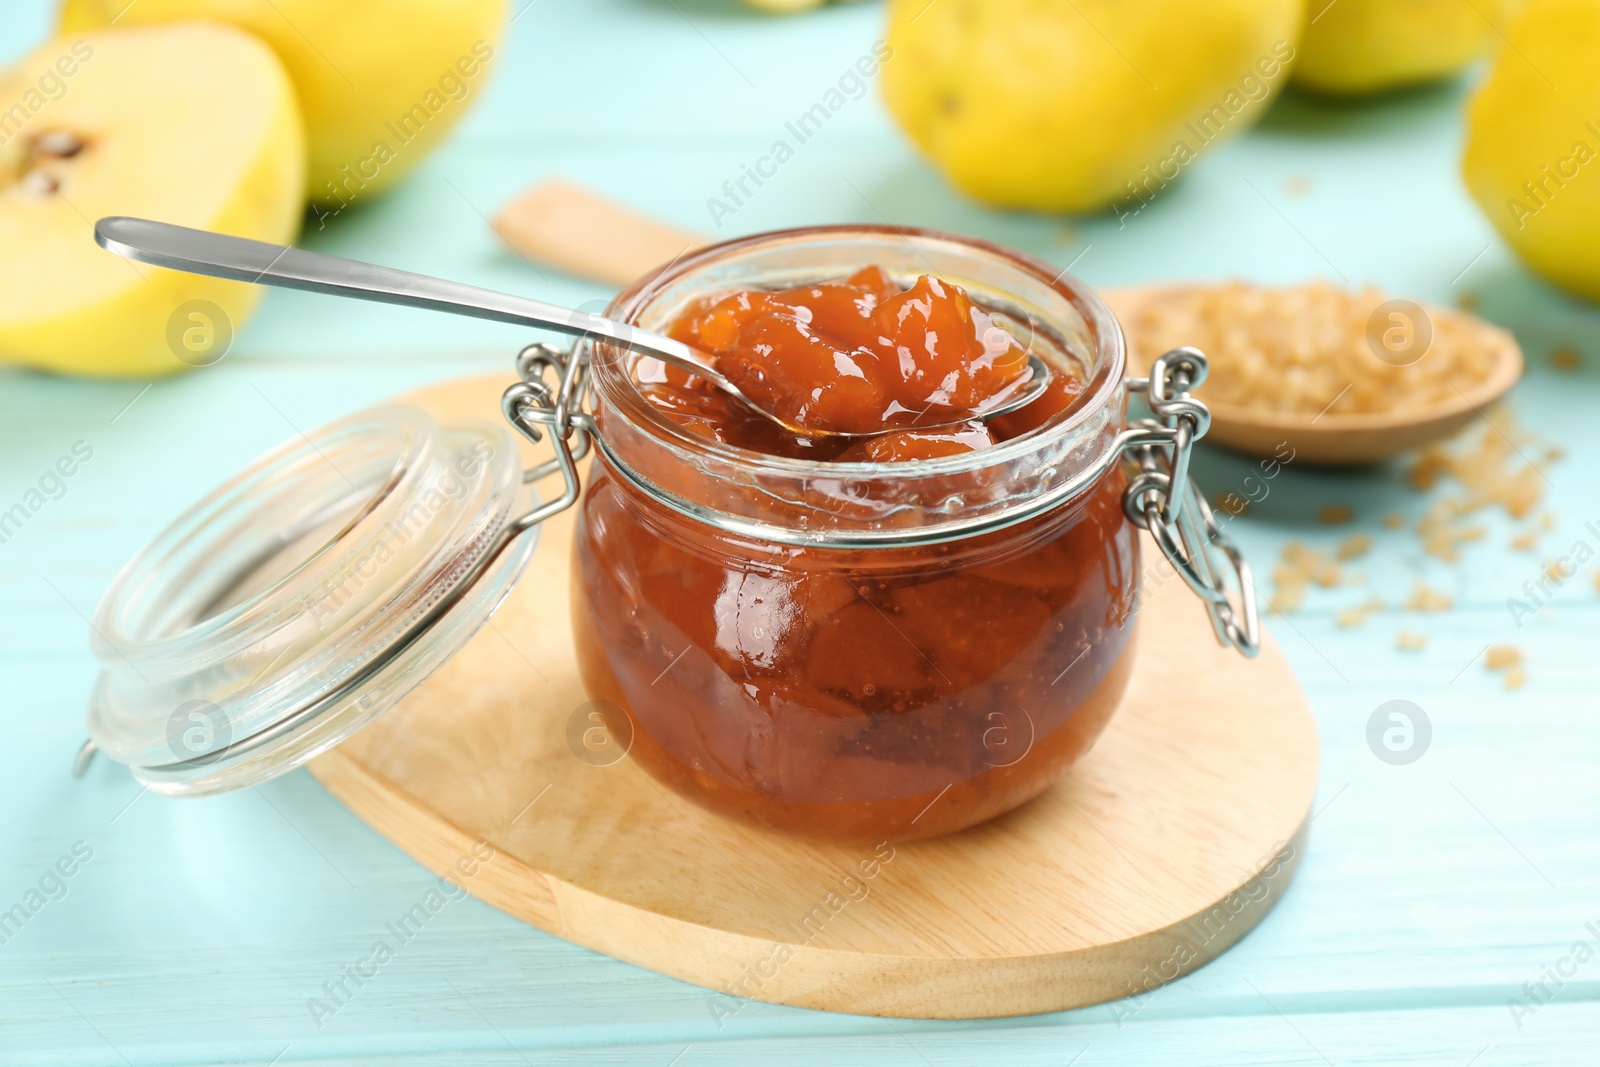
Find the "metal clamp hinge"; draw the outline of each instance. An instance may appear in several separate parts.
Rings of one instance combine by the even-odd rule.
[[[1130,521],[1149,532],[1168,561],[1187,584],[1204,601],[1218,640],[1252,659],[1260,650],[1259,622],[1253,573],[1235,542],[1218,526],[1213,511],[1188,474],[1192,447],[1210,428],[1210,411],[1189,393],[1207,377],[1207,358],[1197,349],[1181,346],[1155,359],[1148,378],[1129,378],[1129,391],[1144,394],[1154,417],[1133,421],[1121,439],[1123,450],[1139,468],[1124,493],[1124,509]]]
[[[582,486],[576,465],[588,455],[594,438],[593,418],[581,409],[588,365],[581,350],[563,351],[554,344],[540,343],[527,346],[518,354],[516,365],[520,381],[508,388],[502,396],[501,410],[510,424],[534,444],[548,438],[556,457],[524,472],[524,484],[535,482],[560,471],[564,481],[562,493],[515,520],[512,528],[520,533],[577,503]]]

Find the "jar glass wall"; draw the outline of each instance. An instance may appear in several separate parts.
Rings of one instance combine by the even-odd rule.
[[[580,509],[572,599],[580,667],[593,699],[614,702],[633,719],[633,756],[656,778],[705,807],[775,829],[831,840],[908,840],[963,829],[1014,808],[1044,790],[1092,744],[1117,704],[1131,670],[1139,540],[1123,512],[1124,472],[1113,454],[1125,407],[1122,335],[1099,298],[1052,267],[981,242],[924,232],[841,227],[768,234],[707,249],[643,280],[618,298],[607,314],[657,331],[700,297],[734,288],[775,288],[841,277],[875,263],[904,283],[925,272],[961,285],[1045,361],[1085,382],[1078,401],[1031,434],[973,453],[897,464],[821,463],[768,456],[689,434],[642,399],[635,383],[635,357],[599,345],[590,352],[594,414],[600,447]]]

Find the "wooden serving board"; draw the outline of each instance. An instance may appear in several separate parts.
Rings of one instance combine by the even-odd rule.
[[[708,988],[707,1010],[720,1021],[748,1006],[743,997],[827,1010],[891,1016],[969,1018],[1048,1012],[1141,993],[1212,960],[1258,922],[1284,890],[1303,852],[1319,759],[1314,722],[1290,668],[1271,640],[1253,663],[1216,644],[1200,604],[1147,545],[1137,665],[1125,699],[1096,747],[1052,789],[1018,811],[957,835],[876,849],[804,843],[731,822],[665,791],[629,760],[580,759],[568,733],[590,726],[573,653],[568,597],[572,513],[548,521],[527,572],[494,618],[455,658],[397,707],[312,765],[313,773],[351,810],[424,865],[509,914],[575,943]],[[498,397],[509,378],[462,381],[409,397],[442,418],[499,418]]]

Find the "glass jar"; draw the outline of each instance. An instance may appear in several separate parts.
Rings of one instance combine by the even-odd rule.
[[[1126,378],[1122,332],[1103,303],[1084,286],[1044,263],[974,239],[881,227],[830,227],[760,235],[705,249],[639,281],[613,303],[610,317],[657,330],[700,297],[729,289],[804,285],[878,264],[903,283],[926,272],[959,284],[1033,354],[1083,385],[1073,404],[983,452],[891,464],[802,461],[757,453],[690,434],[645,401],[638,387],[660,369],[628,350],[629,328],[573,312],[559,327],[587,338],[568,352],[543,343],[525,348],[500,406],[509,428],[552,449],[553,459],[526,471],[507,425],[437,423],[423,410],[398,404],[361,413],[298,436],[195,505],[149,545],[115,581],[96,614],[94,648],[102,670],[90,702],[88,755],[102,748],[158,793],[200,796],[259,783],[313,758],[397,702],[469,640],[521,575],[544,519],[579,504],[572,610],[580,667],[593,697],[631,718],[633,754],[648,773],[707,807],[778,830],[827,839],[903,840],[954,831],[1007,811],[1040,792],[1091,745],[1117,704],[1132,669],[1141,528],[1205,603],[1218,639],[1252,656],[1259,645],[1250,572],[1187,476],[1189,451],[1210,418],[1189,390],[1204,381],[1204,356],[1181,348],[1155,359],[1148,379]],[[519,321],[516,298],[412,279],[446,294],[427,306],[478,308]],[[1127,420],[1128,396],[1143,392],[1153,417]],[[532,485],[558,473],[561,493],[541,501]],[[593,449],[593,480],[582,493],[579,462]]]
[[[906,463],[817,463],[754,452],[688,432],[642,398],[637,382],[650,376],[649,361],[598,343],[589,349],[592,414],[600,452],[580,506],[571,601],[580,668],[591,697],[615,704],[632,719],[632,756],[654,777],[703,806],[768,828],[827,840],[910,840],[961,830],[1014,808],[1042,792],[1092,745],[1118,703],[1132,670],[1139,561],[1138,532],[1123,510],[1129,472],[1119,460],[1127,401],[1123,336],[1106,306],[1085,287],[1047,264],[977,240],[883,227],[827,227],[760,235],[706,249],[642,279],[617,298],[606,315],[659,333],[698,300],[734,289],[777,289],[836,279],[875,263],[905,286],[923,272],[957,283],[1053,368],[1085,383],[1078,400],[1035,431],[981,451]]]

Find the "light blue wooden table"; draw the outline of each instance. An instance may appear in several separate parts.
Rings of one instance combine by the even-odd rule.
[[[1455,596],[1455,611],[1417,618],[1391,610],[1354,629],[1338,628],[1333,615],[1370,594],[1357,588],[1315,593],[1291,624],[1271,624],[1311,697],[1325,750],[1319,807],[1304,868],[1278,909],[1225,958],[1136,1005],[967,1024],[890,1021],[753,1004],[718,1027],[704,991],[565,944],[469,899],[451,904],[334,1017],[316,1025],[306,1004],[434,881],[346,811],[303,771],[254,791],[193,803],[141,796],[125,771],[102,760],[82,782],[67,776],[93,674],[84,621],[120,564],[192,497],[286,435],[423,383],[505,368],[525,336],[513,328],[275,292],[221,365],[151,387],[0,373],[0,501],[9,504],[79,440],[94,457],[0,554],[0,910],[41,886],[53,897],[0,946],[0,1062],[11,1064],[365,1063],[892,1064],[1594,1064],[1600,1056],[1600,957],[1579,962],[1575,942],[1600,951],[1600,617],[1591,566],[1520,630],[1505,606],[1549,555],[1511,552],[1503,520],[1453,568],[1422,554],[1415,535],[1381,528],[1384,512],[1422,513],[1399,465],[1349,473],[1288,469],[1265,502],[1233,527],[1263,570],[1291,537],[1329,546],[1341,535],[1316,523],[1321,504],[1349,503],[1378,548],[1361,567],[1378,593],[1400,601],[1418,576]],[[1113,218],[1070,222],[989,212],[959,198],[910,152],[873,94],[849,104],[722,228],[728,234],[813,222],[889,220],[965,231],[1040,254],[1103,286],[1170,278],[1347,279],[1446,304],[1468,290],[1526,346],[1531,370],[1513,396],[1522,421],[1567,449],[1566,459],[1541,464],[1558,527],[1545,546],[1569,546],[1599,516],[1600,313],[1546,289],[1516,263],[1467,199],[1458,176],[1461,85],[1346,109],[1286,99],[1254,133],[1207,158],[1124,229]],[[880,36],[881,8],[865,4],[778,23],[719,0],[536,0],[516,19],[492,88],[450,144],[393,195],[304,238],[311,247],[579,304],[606,293],[548,270],[542,276],[496,243],[483,217],[540,175],[563,173],[686,227],[711,228],[706,202]],[[1406,767],[1380,762],[1365,741],[1368,716],[1390,698],[1417,701],[1434,725],[1427,755]],[[45,31],[43,2],[12,0],[0,12],[0,54],[19,55]],[[1531,681],[1510,694],[1476,661],[1486,644],[1505,641],[1525,650]],[[1250,464],[1211,452],[1199,471],[1214,492],[1242,483]],[[1576,346],[1589,361],[1578,374],[1557,374],[1545,360],[1557,345]],[[1422,655],[1394,651],[1400,626],[1431,634]],[[1507,1008],[1541,980],[1551,996],[1530,1013]],[[57,884],[46,877],[63,856],[74,873]]]

